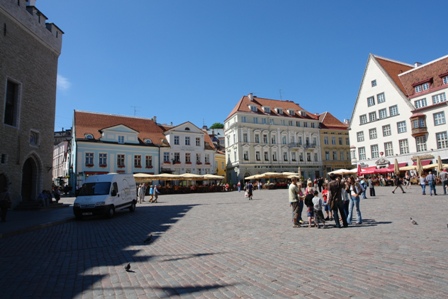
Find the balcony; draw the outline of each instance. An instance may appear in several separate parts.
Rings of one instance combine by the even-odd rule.
[[[423,136],[427,134],[428,134],[428,132],[427,127],[420,127],[416,128],[412,128],[412,136],[414,137],[418,137]]]
[[[289,143],[288,146],[290,148],[298,148],[302,147],[302,143]]]
[[[317,144],[315,143],[306,143],[304,147],[306,148],[304,149],[311,149],[316,148]]]

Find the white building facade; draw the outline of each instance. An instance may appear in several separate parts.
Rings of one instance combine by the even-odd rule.
[[[320,148],[319,125],[319,117],[307,112],[297,104],[291,101],[283,101],[259,98],[251,94],[242,97],[224,123],[227,172],[228,182],[235,183],[251,175],[267,172],[297,172],[300,166],[301,174],[306,178],[312,178],[322,175],[322,164]]]
[[[166,139],[170,146],[161,148],[160,152],[162,163],[162,172],[167,172],[175,174],[191,173],[200,175],[209,174],[216,174],[217,168],[215,158],[215,149],[209,138],[207,133],[190,122],[186,122],[177,126],[167,129],[164,134]]]
[[[401,165],[412,165],[419,155],[433,164],[439,155],[444,160],[448,159],[447,133],[446,118],[447,111],[446,93],[448,89],[448,57],[444,57],[428,63],[412,65],[376,56],[370,55],[367,64],[354,109],[351,117],[349,134],[350,138],[352,163],[367,166],[375,166],[375,162],[381,159],[393,164],[396,158]]]

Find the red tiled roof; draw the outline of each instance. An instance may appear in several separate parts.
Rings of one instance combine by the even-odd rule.
[[[141,143],[143,143],[145,139],[150,139],[156,145],[167,145],[167,142],[163,143],[162,140],[165,140],[165,136],[161,127],[156,124],[153,120],[149,119],[104,114],[78,111],[75,110],[74,115],[74,123],[76,136],[74,137],[77,139],[84,139],[86,134],[92,134],[95,139],[99,139],[101,136],[100,130],[118,125],[124,125],[138,132],[138,137]]]
[[[329,112],[325,112],[319,115],[319,120],[321,124],[321,128],[328,129],[336,129],[347,130],[348,128],[348,124],[346,124],[340,121]]]
[[[406,90],[403,84],[398,76],[398,75],[407,71],[413,68],[413,66],[408,64],[387,59],[376,56],[373,56],[376,60],[387,73],[401,91],[406,95],[407,95]]]
[[[231,111],[226,120],[238,112],[244,112],[257,114],[262,115],[282,116],[295,118],[316,119],[319,117],[309,112],[304,109],[298,104],[292,101],[284,100],[278,100],[256,97],[258,96],[253,96],[253,101],[250,100],[249,96],[243,96],[240,100]],[[265,113],[262,109],[263,105],[264,106],[270,107],[270,114]],[[250,110],[249,104],[257,107],[257,113]],[[277,114],[274,108],[280,108],[283,110],[283,114]],[[295,110],[295,115],[291,116],[288,114],[288,110]],[[298,111],[305,111],[306,115],[304,116],[299,115]]]
[[[445,56],[436,60],[420,66],[398,76],[403,85],[406,91],[405,93],[408,97],[419,96],[430,93],[443,87],[443,83],[442,78],[448,74],[448,56]],[[432,82],[429,90],[415,94],[414,86],[426,82]]]

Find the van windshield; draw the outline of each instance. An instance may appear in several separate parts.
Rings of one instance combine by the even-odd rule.
[[[109,194],[110,190],[110,187],[111,183],[109,182],[98,182],[94,183],[84,183],[79,193],[80,196],[97,195],[105,195]]]

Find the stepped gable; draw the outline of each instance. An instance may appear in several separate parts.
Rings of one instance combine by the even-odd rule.
[[[74,120],[76,139],[85,139],[85,134],[93,134],[95,140],[99,140],[101,136],[100,130],[114,126],[123,125],[128,127],[138,132],[138,137],[141,144],[144,144],[144,139],[151,139],[154,145],[162,146],[169,143],[161,141],[165,140],[164,131],[157,123],[150,119],[103,114],[87,112],[75,111]]]

